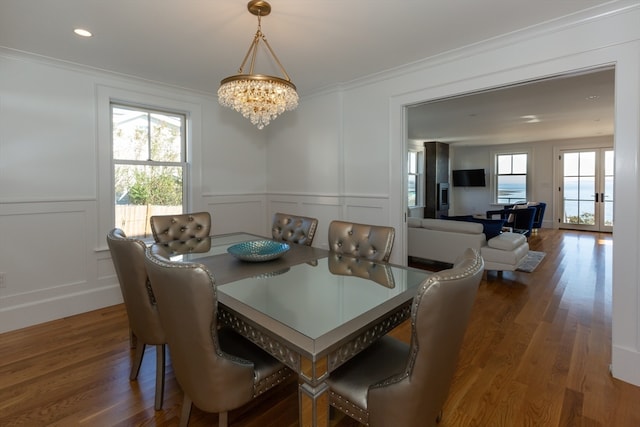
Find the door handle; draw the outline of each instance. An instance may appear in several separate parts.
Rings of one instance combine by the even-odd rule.
[[[595,193],[595,201],[597,204],[599,200],[598,199],[598,193]]]
[[[604,193],[600,193],[600,198],[601,202],[604,202],[605,200]]]

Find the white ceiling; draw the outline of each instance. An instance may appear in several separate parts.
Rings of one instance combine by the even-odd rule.
[[[0,0],[0,46],[91,67],[214,94],[223,78],[236,73],[256,30],[257,18],[247,12],[245,0],[108,0]],[[344,83],[449,51],[573,14],[592,14],[598,11],[629,3],[628,1],[578,0],[544,1],[498,0],[271,0],[272,14],[262,19],[262,30],[302,95]],[[462,114],[457,100],[455,121],[442,116],[444,109],[432,110],[427,116],[440,118],[414,126],[417,139],[468,139],[472,133],[485,133],[474,128],[462,133],[461,117],[471,127],[470,115],[486,126],[489,110],[477,107]],[[277,68],[264,61],[257,65],[256,72],[279,75]],[[526,114],[550,114],[540,100]],[[90,38],[81,38],[73,34],[73,28],[86,28],[95,35]],[[444,126],[434,127],[438,124],[452,123],[457,133],[451,134]],[[482,106],[509,92],[493,92],[491,101],[481,101]],[[564,115],[559,111],[546,118],[548,124]],[[491,141],[497,141],[498,130],[491,129]],[[531,94],[518,94],[517,98],[531,98]],[[612,132],[603,125],[597,132]],[[593,114],[581,113],[583,121]],[[562,85],[554,87],[554,94],[561,90]],[[490,121],[500,128],[500,121]],[[556,100],[546,107],[558,105]],[[582,79],[580,86],[589,83]]]
[[[592,137],[613,135],[614,125],[614,68],[609,68],[578,74],[572,74],[479,93],[426,103],[408,108],[408,127],[410,139],[421,141],[438,141],[458,145],[488,145]]]

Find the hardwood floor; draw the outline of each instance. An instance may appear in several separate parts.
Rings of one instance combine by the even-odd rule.
[[[605,234],[542,230],[530,239],[531,248],[548,254],[534,273],[486,272],[481,284],[461,353],[458,367],[443,414],[441,426],[640,426],[640,388],[614,379],[609,374],[611,347],[611,236]],[[0,426],[133,426],[177,426],[183,397],[168,362],[164,410],[154,411],[155,350],[149,346],[138,381],[130,382],[128,376],[133,352],[129,349],[127,320],[124,306],[120,305],[0,335]],[[297,403],[296,382],[290,382],[231,414],[229,418],[230,427],[285,427],[297,425]],[[193,409],[190,426],[217,426],[217,416]],[[337,414],[331,425],[335,427],[351,427],[359,424]],[[406,322],[392,333],[400,339],[408,339],[409,327]]]

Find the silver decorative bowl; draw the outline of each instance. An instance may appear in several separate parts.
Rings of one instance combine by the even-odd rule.
[[[241,260],[251,262],[259,262],[272,260],[278,258],[288,251],[291,247],[286,243],[278,242],[271,240],[257,240],[238,243],[227,248],[228,253]]]

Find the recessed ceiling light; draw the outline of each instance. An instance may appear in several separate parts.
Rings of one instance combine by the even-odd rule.
[[[520,117],[525,120],[525,123],[536,123],[540,122],[540,119],[535,115],[525,115]]]
[[[585,99],[590,101],[594,101],[599,99],[601,97],[597,95],[589,95],[591,96],[587,96]]]
[[[85,29],[79,28],[77,28],[73,30],[75,34],[84,37],[91,37],[92,35],[93,34],[89,31]]]

